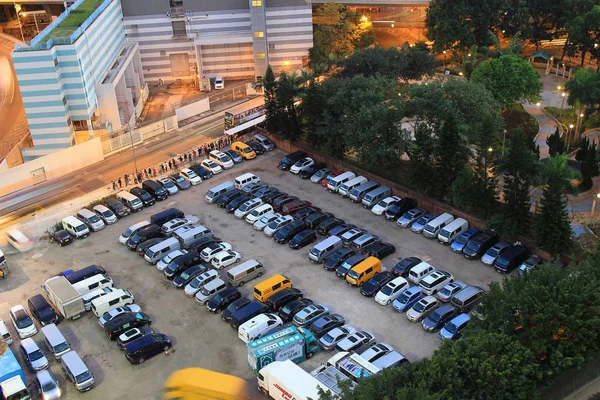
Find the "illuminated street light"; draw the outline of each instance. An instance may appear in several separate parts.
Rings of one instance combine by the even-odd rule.
[[[361,18],[362,23],[363,22],[367,22],[369,20],[367,16],[363,15]]]

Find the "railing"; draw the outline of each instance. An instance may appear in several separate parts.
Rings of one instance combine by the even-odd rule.
[[[170,7],[170,11],[168,12],[168,16],[172,18],[181,17],[185,16],[185,12],[184,7]]]

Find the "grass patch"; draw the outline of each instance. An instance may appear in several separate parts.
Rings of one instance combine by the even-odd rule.
[[[53,38],[68,37],[80,27],[98,7],[102,4],[104,0],[86,0],[74,10],[44,38],[44,42]]]

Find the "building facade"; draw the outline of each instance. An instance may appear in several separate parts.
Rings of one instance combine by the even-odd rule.
[[[276,70],[298,70],[307,64],[308,49],[313,46],[312,23],[312,7],[309,0],[231,0],[213,1],[179,0],[122,0],[125,28],[128,39],[139,43],[144,76],[149,81],[166,83],[178,80],[187,81],[206,85],[209,79],[220,75],[226,79],[238,79],[262,76],[269,64]]]
[[[12,56],[34,147],[22,150],[24,162],[73,145],[79,140],[86,140],[93,137],[95,129],[111,130],[120,128],[128,122],[135,106],[135,99],[144,95],[131,94],[133,87],[139,93],[145,86],[137,44],[127,45],[120,0],[78,0],[26,46],[16,46]],[[99,111],[102,101],[113,101],[112,109],[121,107],[124,117],[110,119]],[[111,73],[110,83],[114,88],[111,98],[107,93],[100,97],[99,88]],[[125,75],[130,88],[115,84]],[[124,55],[131,55],[126,66],[123,62],[115,64],[117,60],[124,61]],[[114,69],[129,71],[118,76]],[[135,55],[138,51],[137,72],[135,68]],[[117,96],[123,101],[118,105]],[[124,104],[125,99],[133,104]],[[111,108],[110,104],[103,108]]]

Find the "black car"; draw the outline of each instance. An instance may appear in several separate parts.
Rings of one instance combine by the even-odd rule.
[[[389,282],[396,277],[389,271],[383,271],[374,275],[370,280],[363,284],[360,291],[363,296],[370,297],[374,296],[379,290]]]
[[[164,275],[167,279],[172,280],[177,273],[184,270],[193,265],[201,263],[201,259],[198,253],[193,251],[187,253],[179,256],[172,260],[163,271]]]
[[[202,166],[198,164],[195,164],[188,167],[204,180],[211,178],[213,175],[213,173]]]
[[[207,308],[210,312],[215,313],[220,312],[237,300],[241,298],[241,294],[237,288],[229,287],[217,293],[207,304]]]
[[[281,197],[288,196],[288,194],[284,192],[276,191],[270,191],[272,192],[268,192],[262,196],[262,200],[268,204],[272,204],[275,200]]]
[[[37,294],[32,297],[28,299],[28,307],[32,316],[36,319],[41,326],[44,326],[49,324],[58,323],[59,317],[51,306],[45,298],[41,294]]]
[[[357,254],[353,249],[342,247],[326,258],[323,263],[325,269],[329,271],[333,271],[339,267],[345,260],[354,255]]]
[[[340,225],[335,227],[328,232],[329,237],[334,235],[339,237],[349,230],[357,228],[355,225],[349,224],[343,224],[345,225]]]
[[[175,174],[171,174],[169,177],[175,184],[180,190],[186,190],[190,188],[191,186],[191,182],[186,179],[185,179],[180,175],[176,173]]]
[[[166,239],[162,237],[157,237],[155,238],[149,239],[139,244],[135,249],[138,255],[143,256],[148,249],[156,244],[160,243],[162,241]]]
[[[436,309],[432,312],[422,321],[422,325],[425,330],[431,332],[435,332],[441,329],[448,322],[458,314],[457,310],[452,305],[448,304],[444,304]]]
[[[276,242],[282,244],[288,243],[292,238],[302,230],[306,229],[306,225],[304,221],[300,220],[298,221],[294,221],[286,225],[278,230],[273,237]]]
[[[112,211],[117,217],[121,218],[126,216],[130,214],[131,210],[127,207],[119,200],[113,197],[109,197],[111,198],[106,199],[104,205]]]
[[[345,323],[344,317],[339,314],[329,314],[321,317],[316,320],[311,324],[310,329],[314,335],[318,338],[322,337],[324,335],[329,331],[335,328],[342,327]]]
[[[299,249],[307,245],[316,241],[317,239],[316,231],[311,229],[307,229],[298,233],[291,239],[289,243],[289,247],[293,249]]]
[[[128,361],[132,364],[141,364],[146,360],[167,351],[172,347],[171,342],[167,335],[156,333],[155,333],[141,337],[125,346],[125,355]]]
[[[283,321],[290,321],[294,316],[298,312],[302,309],[309,305],[313,304],[313,301],[307,298],[303,298],[291,302],[281,308],[278,313],[280,317]]]
[[[222,208],[226,208],[226,207],[230,202],[243,195],[239,189],[233,189],[223,194],[218,196],[215,201],[215,203],[218,207]]]
[[[294,219],[298,220],[302,220],[306,218],[310,215],[316,213],[320,213],[321,211],[322,210],[318,207],[312,206],[301,209],[293,215]]]
[[[335,218],[333,214],[328,212],[320,212],[318,213],[310,214],[310,215],[304,218],[304,220],[310,228],[316,229],[319,224],[327,219],[331,218]]]
[[[229,155],[232,160],[235,164],[241,163],[243,160],[243,158],[236,152],[230,149],[231,150],[225,150],[224,152],[228,155]]]
[[[223,241],[220,238],[216,237],[215,238],[212,234],[208,234],[198,239],[191,243],[189,247],[188,248],[189,251],[193,251],[199,253],[207,247],[213,244],[220,243]]]
[[[282,208],[285,204],[291,203],[292,201],[299,200],[299,198],[295,196],[287,196],[283,197],[283,196],[278,198],[273,201],[272,205],[275,210],[276,211],[280,212]]]
[[[117,316],[105,323],[104,328],[105,332],[110,340],[116,340],[119,335],[133,328],[137,328],[151,325],[151,319],[147,314],[140,312],[127,312]]]
[[[126,345],[144,336],[154,333],[154,331],[151,327],[147,326],[142,326],[142,327],[130,329],[122,334],[117,338],[117,347],[121,350],[125,350]]]
[[[336,270],[336,274],[338,277],[345,278],[349,270],[363,261],[367,258],[365,255],[359,253],[352,256],[345,260]]]
[[[391,206],[385,213],[384,215],[387,220],[396,220],[406,212],[416,207],[416,203],[413,199],[405,198]]]
[[[287,155],[279,162],[278,167],[281,170],[289,170],[289,168],[299,160],[307,157],[306,153],[301,151],[297,151]]]
[[[227,204],[226,208],[226,212],[229,213],[234,213],[236,209],[240,207],[243,203],[251,199],[252,198],[251,196],[242,194]]]
[[[160,226],[156,224],[151,224],[137,231],[127,240],[126,245],[129,250],[134,251],[139,244],[149,239],[158,237],[162,237],[162,232]]]
[[[299,289],[293,288],[289,288],[281,291],[273,295],[267,300],[266,304],[270,312],[277,312],[280,308],[293,301],[303,298],[303,293]]]
[[[365,254],[378,258],[381,260],[395,252],[395,246],[389,243],[377,242],[367,246],[364,250]]]
[[[229,322],[230,321],[233,314],[238,310],[243,307],[247,305],[252,301],[247,298],[243,297],[242,297],[229,304],[221,313],[221,317],[223,321]]]
[[[407,257],[398,262],[392,269],[392,273],[396,276],[400,276],[406,278],[408,275],[411,269],[423,261],[417,257]]]
[[[245,322],[260,314],[267,312],[267,307],[263,304],[255,300],[245,306],[237,310],[232,316],[230,322],[230,326],[236,330]]]
[[[197,264],[199,265],[194,265],[184,270],[175,276],[173,280],[173,284],[175,288],[181,289],[185,287],[189,283],[196,277],[211,268],[209,264]]]
[[[280,192],[278,191],[280,190],[275,187],[264,184],[253,193],[254,198],[261,198],[268,193],[275,192]]]
[[[263,145],[256,141],[252,140],[253,141],[248,141],[246,144],[252,148],[257,155],[261,155],[265,153],[266,149],[263,146]]]
[[[64,230],[50,230],[49,233],[50,237],[57,243],[62,247],[62,246],[70,244],[73,240],[69,233]]]
[[[149,194],[146,190],[143,189],[138,187],[133,187],[135,188],[130,189],[130,193],[134,195],[140,199],[144,205],[146,207],[154,205],[156,201],[153,196]]]
[[[317,230],[321,235],[328,235],[329,231],[336,227],[345,224],[344,220],[343,220],[339,218],[331,217],[333,218],[328,218],[323,221],[318,225]]]
[[[480,258],[492,247],[499,241],[499,237],[496,233],[489,231],[481,231],[469,239],[465,245],[462,251],[464,256],[469,259],[476,259]]]
[[[326,167],[326,163],[322,163],[318,162],[320,163],[316,163],[311,166],[307,167],[301,171],[298,174],[301,179],[309,179],[317,172],[322,169]]]

